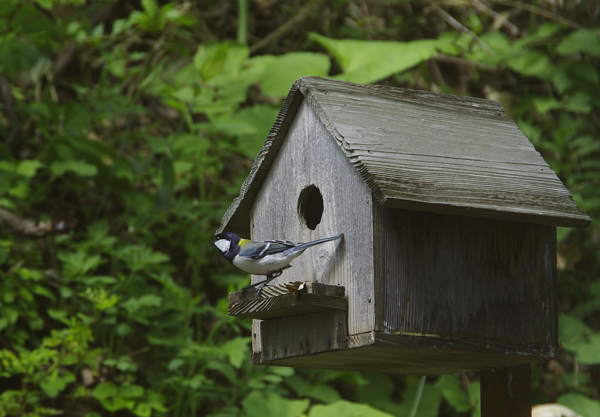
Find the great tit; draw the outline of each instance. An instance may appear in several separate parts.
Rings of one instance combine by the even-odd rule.
[[[236,234],[229,232],[224,232],[216,235],[211,245],[217,247],[232,265],[245,272],[256,275],[266,275],[266,280],[242,288],[242,293],[249,288],[256,287],[258,296],[265,285],[282,274],[283,270],[291,267],[290,262],[299,256],[309,247],[330,241],[342,238],[343,234],[333,237],[325,238],[306,243],[297,243],[279,240],[270,240],[259,242],[241,238]]]

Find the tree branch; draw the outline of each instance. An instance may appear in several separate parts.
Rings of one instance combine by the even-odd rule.
[[[283,24],[264,38],[250,47],[250,52],[254,53],[272,43],[286,34],[301,22],[307,18],[312,11],[324,3],[324,0],[313,0],[304,7],[292,18]]]
[[[477,43],[486,51],[494,56],[496,54],[494,50],[490,48],[487,44],[477,37],[478,36],[455,19],[448,13],[440,7],[435,3],[432,3],[431,7],[436,13],[452,27],[458,31],[462,33],[466,34],[470,37]]]
[[[36,224],[29,220],[20,217],[0,207],[0,223],[6,224],[15,230],[27,235],[42,236],[54,231],[54,227],[53,222],[41,222]]]

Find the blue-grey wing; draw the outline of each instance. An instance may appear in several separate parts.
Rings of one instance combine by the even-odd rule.
[[[251,242],[246,244],[240,251],[240,255],[246,257],[250,258],[255,259],[261,258],[265,256],[284,252],[285,251],[296,246],[293,242],[277,240],[269,240],[271,241],[257,242]]]

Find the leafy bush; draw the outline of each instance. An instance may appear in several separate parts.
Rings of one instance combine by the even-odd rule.
[[[250,323],[227,316],[226,293],[244,285],[248,279],[224,265],[207,246],[223,212],[234,198],[293,81],[303,75],[331,76],[356,82],[373,82],[498,98],[574,194],[574,198],[595,220],[600,214],[598,118],[600,96],[598,74],[600,51],[599,34],[543,9],[496,6],[486,13],[473,6],[432,6],[426,2],[402,2],[277,4],[271,10],[255,1],[249,13],[240,13],[237,28],[227,23],[239,17],[228,5],[148,0],[2,0],[0,8],[0,133],[5,140],[0,144],[0,221],[4,226],[0,244],[0,415],[42,416],[60,414],[93,417],[103,415],[168,416],[209,415],[397,415],[479,415],[478,383],[471,374],[445,376],[429,381],[394,376],[251,366],[249,362]],[[599,315],[600,308],[598,226],[596,219],[589,231],[560,230],[561,328],[565,358],[534,370],[535,401],[558,401],[585,414],[598,409]],[[268,29],[272,35],[251,39],[251,45],[228,41],[246,26],[257,35]],[[574,18],[584,19],[576,2],[567,2]],[[455,15],[462,32],[450,29],[449,13]],[[289,19],[304,19],[306,24],[283,24]]]

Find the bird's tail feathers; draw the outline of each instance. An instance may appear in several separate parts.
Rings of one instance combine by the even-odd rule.
[[[320,239],[313,241],[301,244],[293,248],[292,248],[291,252],[303,251],[304,250],[312,246],[313,246],[330,241],[336,240],[341,238],[345,235],[342,232],[342,234],[332,237]]]

